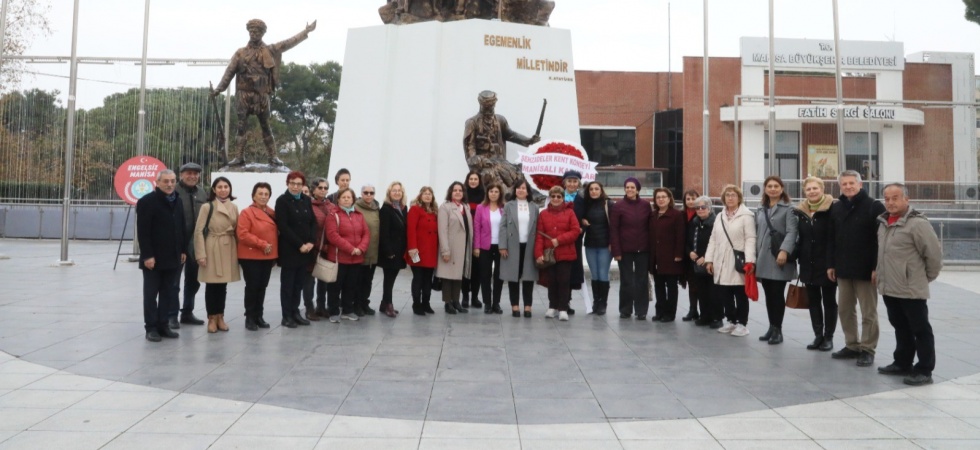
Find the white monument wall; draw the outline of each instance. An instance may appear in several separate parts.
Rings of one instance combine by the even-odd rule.
[[[562,29],[474,19],[447,23],[430,22],[407,25],[383,25],[349,30],[328,179],[341,167],[352,171],[352,188],[357,189],[364,183],[374,184],[379,191],[379,201],[388,183],[397,179],[404,184],[409,198],[414,198],[421,186],[431,185],[440,203],[450,182],[463,179],[468,170],[463,151],[464,121],[479,111],[477,96],[482,90],[494,90],[498,96],[496,111],[506,117],[512,129],[527,136],[534,135],[543,99],[549,101],[540,137],[580,142],[579,125],[570,32]],[[557,63],[557,71],[521,69],[519,64],[536,69],[540,59]],[[514,161],[525,148],[508,142],[508,159]],[[496,36],[515,39],[498,43]]]

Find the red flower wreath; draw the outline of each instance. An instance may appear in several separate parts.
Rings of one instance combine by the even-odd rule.
[[[571,144],[559,141],[551,141],[542,145],[535,150],[532,154],[553,153],[562,154],[588,160],[586,153],[582,150]],[[531,174],[529,178],[535,188],[542,192],[547,193],[551,187],[562,185],[562,177],[554,175]]]

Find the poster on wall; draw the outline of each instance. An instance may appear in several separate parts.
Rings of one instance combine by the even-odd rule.
[[[838,145],[808,145],[808,156],[807,173],[811,176],[826,178],[836,178],[838,175]]]

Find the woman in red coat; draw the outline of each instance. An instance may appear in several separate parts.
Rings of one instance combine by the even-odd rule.
[[[557,312],[560,321],[568,321],[568,309],[571,292],[571,277],[573,264],[578,264],[575,243],[581,230],[572,205],[564,202],[565,197],[563,187],[555,186],[549,190],[549,204],[539,215],[537,223],[537,236],[535,242],[534,254],[537,262],[542,263],[544,248],[554,248],[554,256],[557,263],[543,270],[547,272],[548,286],[549,308],[545,314],[545,318],[554,318]]]
[[[358,316],[354,313],[355,297],[357,292],[361,265],[364,261],[364,255],[367,251],[370,239],[369,230],[362,214],[354,208],[354,192],[349,189],[342,189],[337,194],[337,205],[325,219],[325,227],[328,244],[321,248],[321,254],[327,259],[338,263],[337,281],[328,285],[328,304],[329,322],[338,323],[341,319],[353,321],[358,321]]]
[[[411,288],[413,313],[417,315],[434,314],[430,301],[434,272],[437,265],[438,251],[438,225],[437,216],[438,208],[432,188],[424,185],[412,203],[407,216],[407,250],[405,258],[413,273]]]
[[[253,187],[252,196],[254,203],[240,213],[236,233],[238,240],[237,246],[239,261],[245,282],[244,296],[245,318],[245,326],[248,330],[255,331],[259,328],[271,328],[263,318],[265,293],[274,266],[278,257],[278,234],[274,210],[268,206],[272,188],[268,183],[260,182]]]
[[[654,192],[655,209],[649,220],[649,237],[650,253],[649,271],[654,275],[655,287],[655,314],[651,320],[655,322],[671,322],[675,320],[678,296],[678,283],[684,271],[683,259],[686,227],[686,214],[674,207],[674,201],[671,191],[666,188],[657,188]]]

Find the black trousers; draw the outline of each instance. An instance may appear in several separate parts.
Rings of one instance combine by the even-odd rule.
[[[508,286],[510,302],[512,306],[518,306],[520,302],[520,298],[521,292],[523,292],[524,304],[525,307],[531,307],[533,304],[533,296],[534,280],[523,280],[523,272],[525,258],[527,247],[527,243],[521,243],[520,246],[518,264],[518,278],[523,281],[517,282],[508,282]]]
[[[144,324],[146,331],[161,330],[167,327],[170,313],[177,309],[178,297],[178,288],[176,280],[180,277],[180,267],[172,269],[164,270],[158,268],[153,270],[143,269],[143,302]]]
[[[338,272],[336,282],[328,284],[327,299],[327,305],[328,313],[332,316],[340,314],[353,314],[355,302],[359,289],[360,273],[363,266],[359,264],[338,264]]]
[[[569,305],[571,293],[571,280],[573,264],[578,262],[568,261],[558,261],[552,266],[546,269],[550,272],[548,275],[548,289],[549,309],[554,309],[560,311],[567,311]]]
[[[244,295],[244,299],[245,317],[255,319],[262,318],[264,313],[264,301],[267,287],[271,276],[271,272],[275,264],[275,260],[252,260],[240,259],[239,262],[242,268],[243,278],[245,282]]]
[[[481,250],[478,258],[479,278],[481,285],[484,301],[492,298],[492,304],[499,305],[502,292],[503,281],[500,278],[500,254],[498,245],[494,244],[487,250]]]
[[[357,296],[355,300],[357,306],[364,308],[368,307],[370,302],[370,296],[372,291],[375,273],[377,266],[375,263],[370,265],[362,265],[358,277],[358,285]]]
[[[935,343],[933,331],[928,319],[927,299],[906,299],[887,296],[883,296],[889,321],[895,330],[896,342],[896,348],[893,354],[895,364],[904,368],[910,368],[916,373],[927,375],[931,375],[935,367]],[[913,367],[913,359],[917,355],[919,361]]]
[[[315,308],[325,308],[326,302],[326,294],[329,284],[314,277],[310,276],[303,288],[303,302],[308,311],[311,311]]]
[[[227,290],[227,283],[206,283],[205,292],[205,296],[206,308],[208,316],[219,314],[224,314],[226,304]]]
[[[435,269],[422,267],[412,266],[411,268],[413,276],[411,286],[411,292],[413,303],[418,302],[425,303],[430,301],[432,289],[432,282]]]
[[[736,285],[732,286],[726,285],[715,285],[712,289],[717,299],[716,301],[723,306],[724,314],[728,321],[736,324],[747,325],[749,313],[749,301],[745,291],[744,285]]]
[[[700,306],[700,314],[703,319],[713,321],[719,321],[724,318],[722,305],[718,302],[713,294],[713,278],[709,275],[697,275],[693,274],[688,278],[689,294],[692,298],[692,303],[696,301]]]
[[[670,319],[674,319],[676,315],[678,296],[678,290],[679,276],[675,275],[654,275],[654,287],[656,303],[655,304],[655,316],[664,317]]]
[[[769,322],[771,326],[781,328],[785,314],[785,303],[786,305],[785,294],[787,281],[764,279],[759,279],[762,286],[765,298]]]
[[[295,267],[282,267],[280,275],[281,286],[280,289],[280,297],[282,313],[283,318],[291,317],[300,314],[299,308],[301,300],[301,296],[303,287],[311,276],[311,273],[301,266]]]
[[[649,252],[632,252],[630,253],[623,253],[619,262],[620,276],[619,309],[621,314],[630,315],[634,313],[638,316],[646,316],[649,305],[649,289],[648,272]]]
[[[477,273],[471,273],[470,278],[463,278],[461,281],[461,290],[462,294],[467,296],[468,299],[478,300],[480,287],[480,283],[477,276]],[[478,258],[474,256],[471,261],[471,267],[478,267]]]
[[[823,286],[812,284],[807,284],[806,288],[809,304],[809,309],[812,327],[815,336],[827,339],[832,339],[836,329],[838,314],[838,306],[836,300],[836,295],[837,287],[835,283],[827,286]]]
[[[173,304],[169,314],[170,317],[176,317],[179,311],[185,313],[191,313],[195,307],[195,297],[199,290],[201,284],[198,280],[199,265],[189,257],[181,269],[184,275],[184,282],[183,295],[184,307],[180,308],[179,300]],[[181,277],[181,270],[178,271],[174,281],[175,287],[179,293]]]
[[[401,270],[395,267],[382,266],[383,276],[383,294],[380,306],[383,308],[392,303],[393,289],[394,284],[398,275]]]

